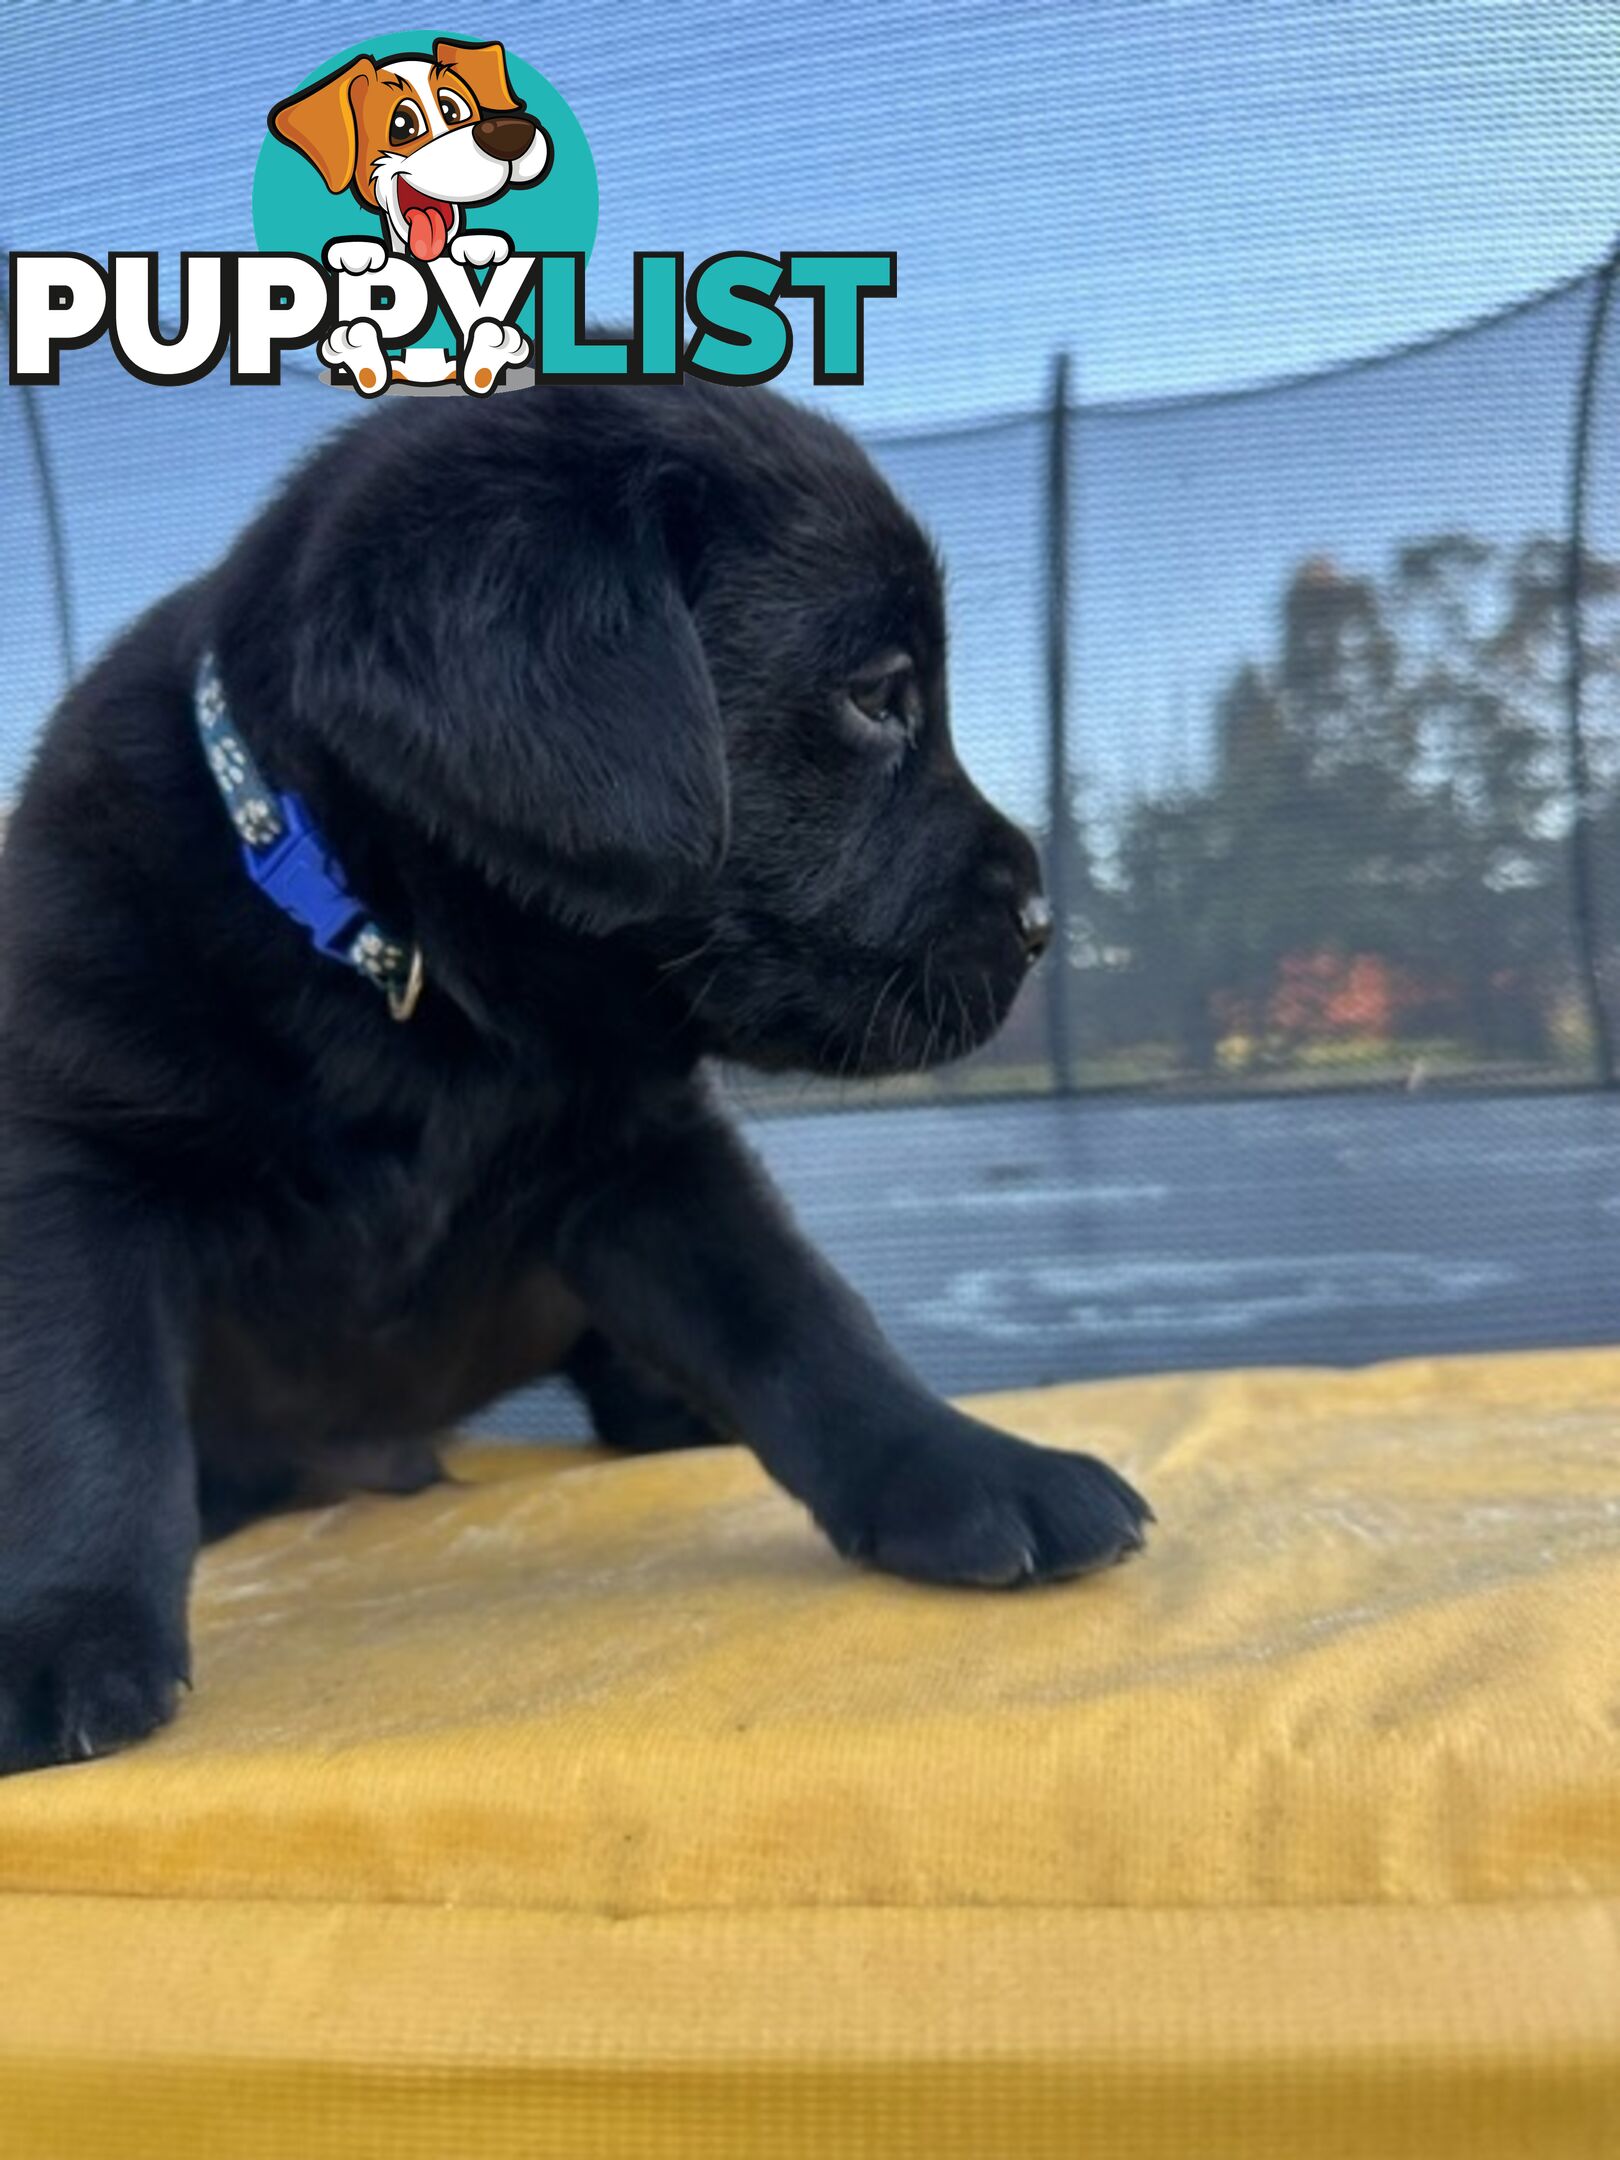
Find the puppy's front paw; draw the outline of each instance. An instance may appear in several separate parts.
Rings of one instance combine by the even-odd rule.
[[[353,275],[371,275],[383,269],[387,260],[387,251],[381,241],[373,238],[349,238],[330,241],[324,251],[324,259],[328,267],[338,272]]]
[[[1141,1548],[1153,1512],[1122,1476],[1096,1458],[1037,1447],[960,1417],[945,1432],[896,1449],[879,1470],[818,1519],[839,1551],[887,1572],[935,1583],[1007,1587],[1077,1576],[1123,1560]]]
[[[466,267],[479,268],[492,267],[507,260],[511,252],[510,242],[505,235],[494,231],[467,231],[457,236],[449,245],[448,253],[453,261]]]
[[[100,1756],[140,1740],[173,1718],[179,1686],[189,1682],[189,1655],[182,1626],[164,1624],[132,1598],[100,1596],[90,1590],[72,1613],[55,1626],[34,1617],[15,1625],[0,1615],[0,1775]]]

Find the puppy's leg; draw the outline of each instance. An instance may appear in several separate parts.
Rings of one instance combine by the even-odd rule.
[[[180,1309],[155,1227],[133,1202],[65,1165],[19,1162],[20,1147],[7,1136],[0,1192],[0,1773],[99,1754],[141,1737],[172,1716],[178,1684],[188,1677],[186,1597],[197,1540],[195,1467],[184,1417]]]
[[[743,1433],[773,1477],[805,1503],[839,1551],[896,1573],[934,1581],[1004,1585],[1082,1573],[1125,1557],[1141,1545],[1150,1510],[1123,1478],[1095,1458],[1042,1449],[989,1428],[933,1398],[889,1345],[863,1302],[801,1237],[750,1155],[726,1128],[705,1122],[647,1141],[574,1206],[564,1225],[560,1263],[593,1310],[609,1317],[616,1339],[672,1376],[723,1428]]]
[[[630,1454],[719,1444],[727,1437],[693,1408],[678,1391],[611,1343],[600,1331],[589,1330],[582,1336],[567,1360],[565,1371],[587,1405],[599,1441]]]

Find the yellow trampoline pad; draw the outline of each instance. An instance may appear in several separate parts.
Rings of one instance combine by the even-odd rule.
[[[1162,1520],[1144,1559],[1082,1583],[1010,1596],[928,1589],[851,1571],[740,1450],[615,1461],[575,1450],[465,1450],[452,1487],[264,1523],[205,1556],[195,1594],[197,1690],[170,1731],[124,1757],[0,1784],[0,2160],[257,2160],[799,2156],[1147,2160],[1431,2160],[1620,2155],[1620,1351],[1098,1384],[1000,1397],[981,1407],[1029,1437],[1107,1454],[1150,1494]]]

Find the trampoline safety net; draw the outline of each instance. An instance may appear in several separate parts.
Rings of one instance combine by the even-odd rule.
[[[1038,835],[1062,913],[1055,947],[999,1039],[965,1065],[871,1089],[726,1076],[802,1212],[934,1381],[952,1388],[1167,1366],[1601,1339],[1616,1331],[1620,1161],[1610,1085],[1620,1044],[1620,358],[1607,264],[1501,315],[1382,359],[1235,395],[1096,405],[1063,388],[1044,408],[870,440],[870,449],[937,538],[951,581],[953,724],[979,783]],[[350,410],[306,362],[251,407],[218,375],[184,389],[187,456],[141,426],[142,387],[97,346],[73,355],[53,390],[0,399],[8,652],[0,779],[9,792],[65,674],[151,598],[209,562],[284,469]],[[508,1413],[515,1430],[559,1422],[545,1398]]]

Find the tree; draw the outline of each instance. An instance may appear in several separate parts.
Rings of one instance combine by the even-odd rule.
[[[1125,821],[1117,853],[1111,915],[1130,962],[1114,985],[1107,1018],[1115,1040],[1165,1040],[1185,1070],[1207,1075],[1233,1040],[1253,1059],[1288,1060],[1322,1033],[1443,1034],[1482,1058],[1543,1059],[1571,982],[1566,847],[1571,804],[1560,727],[1568,551],[1541,538],[1503,552],[1467,534],[1445,533],[1402,546],[1382,578],[1348,573],[1322,555],[1301,562],[1279,598],[1275,657],[1243,664],[1223,688],[1211,718],[1212,768],[1207,783],[1136,802]],[[1620,703],[1620,566],[1592,560],[1583,572],[1597,603],[1586,652],[1595,709],[1611,717]],[[1601,814],[1620,842],[1620,729],[1600,731]]]

